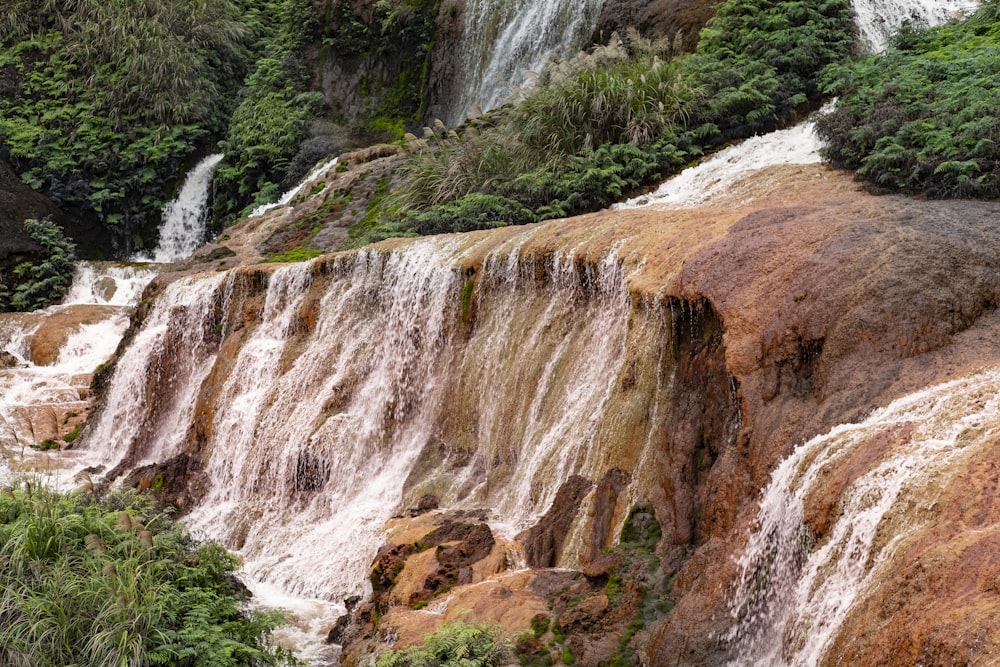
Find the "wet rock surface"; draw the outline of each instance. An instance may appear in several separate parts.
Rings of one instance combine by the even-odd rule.
[[[844,173],[812,166],[765,170],[699,209],[679,211],[611,211],[521,228],[508,228],[453,237],[456,273],[470,277],[478,307],[435,341],[448,363],[435,430],[406,481],[400,510],[420,507],[421,496],[434,495],[441,509],[401,517],[379,559],[374,598],[360,604],[342,633],[346,664],[384,648],[386,638],[412,644],[466,608],[472,620],[498,621],[513,634],[528,630],[539,613],[566,630],[565,645],[581,664],[594,664],[618,654],[623,640],[629,658],[654,664],[720,664],[732,657],[716,638],[730,626],[727,596],[760,494],[776,464],[804,441],[922,387],[1000,363],[1000,230],[1000,204],[962,201],[937,202],[865,194]],[[492,311],[505,295],[478,280],[490,251],[514,245],[529,283],[518,288],[516,325],[536,319],[551,308],[558,279],[551,258],[571,247],[575,265],[599,274],[612,248],[626,268],[628,312],[621,356],[601,410],[609,415],[563,481],[572,479],[535,528],[521,534],[522,545],[491,530],[483,514],[459,516],[450,508],[474,506],[476,490],[500,501],[523,481],[514,477],[520,439],[511,435],[546,363],[498,366],[489,378],[507,400],[497,403],[504,436],[488,447],[482,432],[483,366]],[[970,660],[972,647],[991,647],[994,612],[989,538],[993,512],[991,470],[969,463],[968,484],[945,487],[927,529],[900,553],[900,568],[873,590],[871,599],[900,611],[900,622],[878,616],[875,603],[853,612],[832,650],[854,663],[889,660],[889,646],[907,646],[896,664]],[[270,267],[239,268],[238,288],[214,321],[226,324],[203,335],[220,352],[199,399],[186,453],[195,461],[209,456],[214,430],[214,387],[220,386],[259,319]],[[821,541],[836,513],[841,490],[906,437],[905,427],[873,441],[830,472],[830,485],[807,500],[806,523]],[[539,335],[531,352],[544,361],[552,349],[580,350],[575,359],[592,359],[593,340],[574,340],[576,322],[599,297],[591,281],[581,281],[561,319]],[[317,330],[315,309],[341,257],[318,260],[286,356]],[[655,519],[659,531],[620,551],[624,527],[637,510]],[[338,415],[349,403],[352,385],[344,381],[325,412]],[[271,236],[248,228],[236,256]],[[552,569],[517,570],[523,563],[567,567],[552,581]],[[391,239],[370,252],[387,252],[412,242]],[[526,498],[544,492],[545,474],[538,474]],[[973,573],[961,583],[950,578],[958,567]],[[937,618],[944,619],[949,632],[935,630]]]

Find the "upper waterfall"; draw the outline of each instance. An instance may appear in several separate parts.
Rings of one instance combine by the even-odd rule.
[[[151,261],[160,263],[173,262],[187,257],[205,242],[208,194],[214,170],[223,158],[223,154],[213,154],[202,159],[188,174],[176,198],[164,207],[159,244],[150,256],[140,254],[135,261]]]
[[[982,4],[977,0],[852,0],[861,43],[864,48],[870,52],[878,52],[884,50],[892,36],[902,27],[907,25],[917,27],[938,25],[952,19],[959,18],[975,11]]]
[[[452,105],[448,125],[457,125],[463,122],[470,111],[477,107],[484,111],[498,106],[525,82],[524,70],[538,72],[549,62],[557,58],[565,58],[588,46],[605,0],[470,0],[466,6],[462,40],[459,50],[461,80],[458,89],[462,91],[457,101]]]

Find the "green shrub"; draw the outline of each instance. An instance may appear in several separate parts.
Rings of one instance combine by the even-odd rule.
[[[495,667],[506,663],[510,656],[509,648],[502,642],[498,641],[498,629],[489,626],[453,621],[444,625],[435,633],[427,637],[423,645],[397,651],[389,651],[380,656],[376,664],[377,667]]]
[[[702,32],[696,53],[683,61],[683,76],[702,92],[698,105],[691,112],[692,127],[704,127],[702,133],[711,137],[710,126],[717,130],[712,142],[726,141],[776,129],[794,120],[796,109],[820,99],[819,73],[828,65],[846,60],[854,44],[850,3],[839,0],[726,0],[720,4]]]
[[[267,646],[267,635],[282,620],[279,614],[242,611],[242,590],[231,574],[239,563],[219,545],[195,545],[163,514],[151,514],[149,502],[130,493],[99,503],[85,495],[59,495],[26,483],[20,488],[7,488],[0,496],[0,600],[0,663],[12,665],[131,665],[254,666],[289,664],[293,662],[285,652]]]
[[[818,131],[828,142],[824,155],[837,165],[857,170],[862,177],[881,187],[922,193],[932,197],[1000,197],[1000,122],[996,101],[1000,88],[996,72],[1000,70],[1000,4],[992,1],[970,19],[929,29],[905,28],[884,54],[864,57],[856,62],[830,68],[826,73],[827,92],[840,96],[836,110],[818,120]]]
[[[75,247],[64,235],[62,229],[49,218],[41,220],[26,219],[24,226],[29,236],[42,247],[46,257],[38,262],[24,262],[14,267],[11,288],[4,294],[0,292],[0,310],[30,311],[45,307],[60,300],[65,294],[71,284],[74,271]]]
[[[290,250],[276,254],[265,260],[265,263],[281,263],[300,262],[309,260],[324,254],[324,250],[306,246],[299,246]]]

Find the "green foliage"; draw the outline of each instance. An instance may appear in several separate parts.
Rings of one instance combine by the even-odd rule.
[[[6,488],[0,498],[0,593],[0,663],[11,665],[127,665],[258,666],[294,663],[286,653],[266,646],[267,635],[282,620],[278,614],[245,613],[241,608],[241,593],[232,575],[239,562],[218,545],[194,546],[164,514],[153,515],[148,501],[129,493],[100,503],[85,495],[58,495],[25,482],[22,488]]]
[[[932,197],[1000,197],[1000,118],[996,101],[1000,91],[1000,4],[993,1],[968,20],[928,29],[905,28],[883,55],[865,57],[853,63],[829,68],[825,74],[828,93],[840,95],[836,110],[818,121],[819,133],[829,142],[824,155],[836,164],[857,170],[860,175],[881,187],[922,193]]]
[[[259,61],[256,70],[247,80],[248,93],[234,112],[226,139],[221,145],[226,155],[223,166],[215,173],[219,188],[227,188],[231,196],[222,212],[228,219],[246,205],[255,206],[277,198],[281,181],[303,137],[306,123],[314,114],[323,95],[315,92],[300,92],[305,86],[306,74],[302,63],[291,49],[281,49]]]
[[[388,142],[402,139],[405,125],[420,122],[424,115],[424,104],[430,68],[430,56],[433,49],[439,0],[377,0],[362,16],[355,13],[354,5],[347,0],[340,0],[332,9],[323,37],[323,53],[334,52],[343,60],[350,62],[377,61],[381,66],[372,70],[362,69],[357,83],[361,106],[360,121],[372,135]]]
[[[119,243],[128,244],[134,232],[157,226],[161,208],[197,143],[223,128],[231,99],[239,84],[249,30],[244,14],[252,0],[199,0],[112,2],[97,0],[51,0],[43,3],[15,0],[0,11],[0,61],[0,139],[25,182],[65,207],[107,224]]]
[[[551,619],[547,616],[543,614],[536,614],[531,620],[531,630],[535,638],[541,638],[549,630]]]
[[[662,60],[655,50],[634,38],[632,53],[620,45],[602,47],[585,57],[576,59],[547,74],[545,83],[512,109],[509,122],[516,130],[517,140],[533,151],[543,151],[555,156],[575,155],[584,150],[607,144],[650,145],[666,133],[671,133],[686,117],[697,96],[694,88],[681,78],[678,60]]]
[[[71,284],[74,271],[75,247],[64,235],[62,229],[49,218],[41,220],[28,219],[24,223],[24,227],[31,238],[42,247],[46,257],[37,262],[23,262],[14,268],[10,287],[0,295],[0,310],[30,311],[45,307],[61,299]]]
[[[797,111],[820,100],[817,71],[848,56],[852,44],[850,6],[846,0],[724,0],[702,34],[697,53],[682,59],[670,58],[666,46],[648,43],[635,35],[546,69],[539,77],[538,86],[517,104],[505,107],[457,131],[439,126],[425,130],[424,138],[409,136],[410,161],[401,168],[402,184],[391,200],[394,213],[382,207],[379,220],[360,237],[367,241],[386,237],[461,231],[567,216],[600,209],[674,172],[720,143],[782,126],[793,120]]]
[[[488,626],[454,621],[444,625],[434,634],[427,637],[423,645],[398,651],[389,651],[380,656],[376,664],[377,667],[494,667],[504,664],[510,654],[509,648],[498,640],[498,629]]]
[[[702,32],[696,53],[683,61],[683,77],[703,92],[698,105],[690,111],[692,127],[715,128],[713,142],[726,141],[776,129],[793,120],[796,108],[820,98],[819,73],[826,65],[844,61],[851,52],[853,41],[850,3],[839,0],[726,0],[720,4]]]
[[[267,263],[281,263],[300,262],[310,260],[325,253],[322,249],[306,246],[299,246],[290,250],[276,254],[264,261]]]

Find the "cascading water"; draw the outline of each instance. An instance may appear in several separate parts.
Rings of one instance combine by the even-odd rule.
[[[903,26],[923,27],[936,25],[970,14],[976,10],[981,3],[977,0],[852,0],[862,45],[870,52],[879,52],[886,48],[891,37]]]
[[[819,152],[822,144],[816,134],[814,121],[809,121],[790,128],[751,138],[715,153],[711,157],[667,180],[654,192],[631,199],[614,206],[617,210],[644,207],[656,209],[690,208],[700,206],[708,202],[715,196],[727,192],[737,180],[749,174],[771,166],[799,164],[814,164],[822,161]]]
[[[892,567],[894,550],[924,526],[926,514],[960,463],[996,439],[1000,421],[1000,371],[991,370],[924,390],[895,401],[858,424],[845,424],[801,446],[773,472],[771,482],[764,492],[754,531],[739,562],[741,572],[729,606],[736,622],[726,639],[733,647],[734,665],[818,665],[850,609],[862,603],[885,569]],[[881,434],[911,426],[913,431],[842,491],[839,515],[816,546],[803,519],[806,500],[829,482],[828,473],[841,460],[866,447]]]
[[[159,244],[150,256],[138,256],[135,261],[150,261],[160,263],[174,262],[187,257],[204,243],[206,233],[208,192],[215,168],[223,158],[223,154],[212,154],[203,159],[188,173],[176,199],[168,203],[164,208]]]
[[[524,70],[539,72],[547,63],[559,58],[565,58],[588,46],[605,0],[470,0],[465,9],[462,43],[458,51],[461,55],[460,97],[447,120],[449,125],[457,125],[463,122],[475,106],[485,111],[498,106],[525,82]]]
[[[130,308],[136,304],[142,291],[155,273],[141,266],[82,262],[78,265],[71,288],[63,303],[34,313],[0,313],[0,349],[4,363],[0,370],[0,479],[4,479],[14,470],[40,472],[52,467],[54,472],[50,480],[55,486],[63,486],[70,481],[63,478],[45,452],[35,452],[34,445],[66,434],[87,412],[90,378],[95,369],[110,358],[128,325]],[[40,348],[35,338],[51,336],[54,328],[61,332],[57,356]],[[79,455],[66,453],[71,465],[77,465]]]
[[[594,267],[579,262],[572,250],[540,260],[525,260],[519,252],[532,234],[488,255],[480,271],[478,297],[461,296],[468,279],[458,265],[476,246],[464,237],[427,238],[392,252],[368,250],[318,263],[250,269],[174,282],[161,294],[132,345],[119,360],[105,405],[87,440],[105,465],[161,463],[186,452],[202,460],[206,492],[185,520],[195,534],[221,541],[244,557],[247,578],[266,591],[334,601],[364,591],[366,570],[383,538],[384,522],[401,507],[403,488],[410,483],[435,492],[451,507],[494,507],[493,523],[512,533],[529,525],[548,508],[561,484],[572,474],[601,474],[588,469],[594,453],[615,446],[618,421],[609,397],[621,385],[627,338],[634,333],[626,276],[615,247]],[[441,447],[457,452],[455,464],[427,471],[418,461]],[[474,308],[477,322],[471,335],[462,324]]]
[[[248,216],[249,218],[258,217],[274,209],[287,205],[309,185],[319,177],[335,166],[339,160],[336,157],[328,161],[317,165],[310,171],[308,175],[293,188],[285,192],[277,201],[261,205],[252,210]]]
[[[571,253],[551,258],[552,287],[540,295],[534,287],[534,270],[519,266],[517,250],[490,256],[483,270],[478,335],[464,344],[453,327],[463,279],[455,267],[459,241],[446,238],[421,241],[397,253],[366,251],[335,261],[329,269],[335,276],[317,301],[311,290],[318,269],[308,263],[283,267],[269,274],[216,276],[181,281],[167,287],[134,343],[119,362],[105,410],[89,441],[119,444],[103,451],[108,463],[163,461],[181,452],[191,423],[208,420],[212,429],[204,435],[210,491],[187,521],[196,532],[222,538],[247,558],[247,574],[299,594],[341,597],[357,592],[380,538],[381,526],[401,500],[400,491],[420,453],[440,429],[444,391],[467,376],[492,378],[471,387],[481,411],[475,421],[479,453],[448,482],[451,499],[497,507],[497,520],[520,529],[546,509],[562,481],[579,470],[581,457],[566,454],[593,444],[622,361],[630,305],[619,261],[613,252],[596,273],[581,276]],[[497,493],[482,475],[482,458],[508,457],[516,490]],[[251,323],[244,323],[246,294],[246,282],[266,281],[265,296]],[[214,383],[213,366],[225,374],[213,390],[211,415],[197,404],[204,387]],[[154,383],[170,386],[172,395],[159,394],[155,412],[142,406]],[[245,330],[240,348],[224,355],[217,345],[237,330]],[[316,328],[304,337],[302,318],[307,308]],[[589,364],[573,363],[585,349],[592,350]],[[519,358],[524,372],[508,373],[512,358]],[[326,565],[317,564],[317,554],[331,552]],[[590,285],[591,296],[583,299],[580,285]]]

